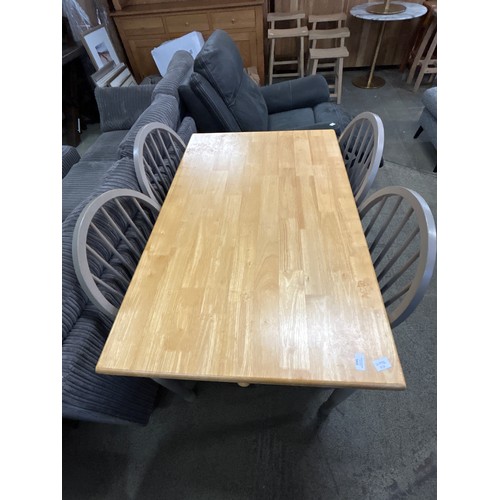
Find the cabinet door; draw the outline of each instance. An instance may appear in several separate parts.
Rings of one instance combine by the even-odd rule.
[[[238,48],[240,52],[245,67],[254,66],[259,68],[259,64],[257,52],[257,41],[255,32],[247,32],[239,33],[229,32],[229,34],[234,41]]]
[[[165,41],[164,37],[160,38],[129,39],[129,43],[130,51],[126,51],[138,84],[147,76],[160,73],[151,54],[152,49],[159,46]]]

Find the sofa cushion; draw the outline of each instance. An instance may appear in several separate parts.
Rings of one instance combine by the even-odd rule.
[[[187,145],[190,139],[192,134],[197,132],[196,124],[192,117],[186,116],[182,121],[177,131],[177,133],[181,138],[183,142]]]
[[[138,85],[140,86],[120,87],[96,87],[94,91],[100,117],[100,127],[102,132],[114,130],[126,130],[130,129],[143,111],[150,105],[155,85]]]
[[[193,70],[193,66],[194,60],[190,53],[184,50],[180,50],[175,53],[170,62],[164,77],[159,82],[155,87],[153,91],[152,98],[153,100],[158,94],[162,94],[174,96],[179,101],[179,94],[178,89],[181,84],[186,84]]]
[[[87,194],[69,214],[62,224],[62,335],[63,339],[70,334],[71,330],[87,303],[88,299],[79,285],[73,266],[72,253],[72,240],[74,227],[81,212],[93,199],[102,193],[117,188],[127,188],[140,191],[133,160],[129,158],[124,158],[112,164],[112,165],[97,188],[92,191],[86,191]],[[63,185],[63,200],[66,194]]]
[[[78,151],[75,147],[68,145],[62,145],[62,178],[64,178],[70,170],[73,165],[77,163],[80,159],[80,155]]]
[[[299,108],[313,107],[318,104],[329,101],[329,91],[328,84],[323,75],[317,74],[300,78],[281,82],[261,87],[260,91],[265,100],[269,114],[281,112]]]
[[[269,121],[268,126],[269,130],[288,130],[304,128],[315,124],[314,111],[310,108],[302,108],[269,115]]]
[[[252,80],[244,70],[243,62],[237,46],[227,33],[221,30],[215,30],[206,42],[194,61],[194,71],[205,78],[221,98],[232,114],[242,131],[267,130],[268,113],[266,103],[260,92],[258,85]]]
[[[183,87],[180,88],[181,95],[196,123],[200,123],[200,130],[204,132],[240,132],[241,129],[231,112],[222,99],[207,80],[201,75],[197,73],[192,73],[190,80],[190,87],[195,97],[193,101]]]
[[[93,191],[100,186],[109,170],[115,162],[113,161],[79,161],[69,172],[62,181],[62,220],[64,221],[74,208],[80,204]]]
[[[133,152],[134,142],[138,132],[143,126],[152,122],[160,122],[170,127],[174,130],[177,130],[179,119],[179,104],[176,98],[170,95],[158,94],[148,108],[142,113],[133,126],[128,132],[121,142],[118,148],[118,153],[120,158],[126,157],[133,158]]]
[[[428,89],[423,93],[422,100],[425,107],[433,117],[437,119],[437,87],[433,87]]]
[[[82,156],[82,161],[115,161],[119,159],[118,152],[118,146],[126,135],[128,131],[124,130],[118,130],[114,131],[110,131],[102,133]]]
[[[338,138],[353,118],[353,116],[336,104],[329,102],[325,102],[315,106],[313,109],[316,123],[326,123],[328,124],[333,123],[333,128],[338,136]]]

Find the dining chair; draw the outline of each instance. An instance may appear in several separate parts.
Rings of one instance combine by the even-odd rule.
[[[358,208],[366,239],[390,323],[392,329],[407,319],[421,301],[428,287],[434,270],[436,259],[436,227],[433,215],[426,201],[415,191],[399,186],[390,186],[377,191],[364,201]],[[319,408],[318,417],[325,418],[332,409],[350,396],[356,389],[334,389],[330,396]]]
[[[393,328],[405,321],[421,301],[427,289],[434,270],[436,259],[436,227],[433,215],[427,203],[417,192],[401,186],[390,186],[377,191],[364,201],[358,208],[368,246],[390,323]]]
[[[358,207],[364,199],[372,186],[377,174],[382,158],[384,146],[384,129],[382,121],[379,116],[371,112],[362,112],[355,117],[347,126],[339,138],[339,143],[356,203]]]
[[[103,193],[90,202],[80,215],[75,225],[72,247],[74,269],[80,285],[90,300],[100,312],[114,320],[161,208],[159,203],[143,193],[128,189],[115,189]],[[156,382],[189,401],[195,400],[194,392],[183,386],[179,381],[153,378]]]
[[[136,173],[142,192],[154,199],[162,206],[185,150],[186,145],[177,133],[169,127],[159,122],[153,122],[142,127],[138,133],[134,142],[133,156]]]

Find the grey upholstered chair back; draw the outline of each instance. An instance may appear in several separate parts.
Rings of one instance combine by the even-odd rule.
[[[368,193],[375,179],[381,162],[384,145],[384,129],[382,121],[378,115],[370,112],[363,112],[358,115],[352,120],[339,137],[339,141],[350,182],[357,205],[359,206]]]
[[[423,297],[431,279],[436,261],[436,227],[432,213],[427,203],[418,193],[400,186],[382,188],[365,200],[359,207],[359,211],[368,245],[390,322],[393,328],[405,320],[415,309]]]
[[[159,122],[153,122],[142,127],[135,138],[133,156],[136,173],[142,192],[154,199],[162,206],[186,147],[185,143],[173,129]]]
[[[129,189],[116,189],[105,192],[90,202],[80,215],[74,228],[72,249],[75,272],[82,288],[92,302],[102,313],[114,319],[127,289],[160,209],[160,205],[146,195]]]

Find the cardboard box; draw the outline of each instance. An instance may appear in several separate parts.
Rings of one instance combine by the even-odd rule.
[[[179,38],[167,41],[163,43],[158,47],[154,48],[151,52],[152,56],[161,75],[164,76],[171,60],[175,52],[179,50],[186,50],[195,58],[203,46],[204,42],[203,35],[199,32],[193,31]]]

